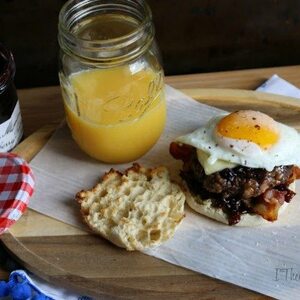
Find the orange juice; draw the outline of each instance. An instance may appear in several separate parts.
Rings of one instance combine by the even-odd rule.
[[[166,118],[166,106],[163,89],[163,84],[161,76],[150,69],[125,65],[109,69],[94,69],[73,74],[69,78],[74,99],[65,99],[65,109],[68,124],[72,132],[73,137],[82,150],[91,156],[104,162],[119,163],[133,161],[145,154],[157,141],[163,130]]]

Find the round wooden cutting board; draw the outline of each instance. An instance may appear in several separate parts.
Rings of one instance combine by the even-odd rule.
[[[128,298],[133,299],[181,299],[266,299],[266,297],[242,288],[170,264],[138,252],[128,252],[113,245],[103,239],[33,211],[29,209],[22,218],[7,233],[2,236],[2,241],[6,247],[24,267],[43,278],[53,283],[62,284],[84,294],[100,299]],[[266,112],[277,120],[283,122],[300,130],[300,100],[292,98],[241,90],[201,89],[185,90],[183,92],[204,103],[230,111],[247,108]],[[35,133],[18,146],[15,151],[29,161],[41,149],[51,135],[54,127],[48,126]]]

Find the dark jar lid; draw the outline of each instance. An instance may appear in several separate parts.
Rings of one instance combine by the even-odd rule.
[[[0,94],[4,92],[14,78],[15,74],[15,64],[13,56],[11,52],[0,43]]]

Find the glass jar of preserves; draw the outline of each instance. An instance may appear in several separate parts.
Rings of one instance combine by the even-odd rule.
[[[22,119],[21,118],[20,107],[14,82],[15,70],[15,64],[12,53],[1,44],[0,45],[0,152],[6,152],[12,150],[20,141],[23,135]]]
[[[164,93],[163,70],[161,66],[157,47],[154,38],[154,29],[151,12],[147,4],[140,0],[87,0],[83,1],[69,0],[62,8],[59,17],[59,42],[61,50],[59,75],[68,126],[71,130],[73,138],[82,149],[91,156],[102,161],[112,163],[120,163],[132,161],[143,155],[156,143],[164,128],[166,117],[166,105]]]

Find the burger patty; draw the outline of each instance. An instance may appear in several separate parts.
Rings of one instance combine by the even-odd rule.
[[[238,223],[243,213],[255,213],[270,221],[276,220],[280,206],[285,202],[289,202],[295,193],[289,189],[289,185],[297,178],[299,178],[299,170],[292,165],[286,166],[277,166],[270,172],[262,168],[252,168],[240,166],[231,169],[227,168],[223,170],[210,175],[206,175],[202,166],[199,162],[195,148],[188,146],[179,146],[172,142],[170,151],[174,158],[183,160],[183,168],[181,172],[181,176],[185,181],[193,194],[198,195],[203,199],[211,199],[213,206],[221,209],[227,214],[229,223],[231,225]]]
[[[216,172],[210,175],[206,175],[203,168],[199,162],[196,153],[194,153],[190,160],[185,162],[181,173],[182,177],[188,181],[192,180],[197,182],[197,186],[209,193],[220,194],[225,199],[239,196],[245,200],[252,198],[257,197],[266,191],[266,190],[277,186],[286,184],[291,175],[293,166],[276,166],[270,173],[266,169],[258,168],[252,168],[240,166],[230,169],[225,169],[219,172]]]

